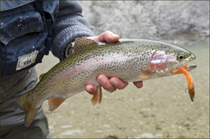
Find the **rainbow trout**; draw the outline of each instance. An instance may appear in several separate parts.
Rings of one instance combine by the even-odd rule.
[[[35,88],[18,98],[16,102],[26,113],[25,120],[25,126],[29,126],[33,120],[34,117],[44,101],[48,99],[49,109],[51,111],[55,110],[64,100],[80,92],[84,91],[87,84],[92,84],[97,88],[92,100],[93,105],[100,103],[102,99],[101,87],[97,81],[97,77],[99,74],[103,74],[109,77],[115,76],[122,80],[129,82],[139,81],[149,79],[172,75],[175,75],[170,71],[186,66],[188,62],[196,58],[194,54],[183,48],[163,42],[139,39],[121,39],[115,43],[99,43],[86,38],[77,38],[75,41],[75,45],[73,49],[75,52],[71,55],[63,60],[52,68],[46,73],[40,76],[40,80]],[[187,65],[187,71],[194,69],[197,65]]]

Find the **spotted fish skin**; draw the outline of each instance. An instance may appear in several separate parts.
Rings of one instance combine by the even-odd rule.
[[[49,109],[52,110],[56,109],[64,100],[82,91],[84,91],[87,84],[91,84],[95,86],[100,86],[96,79],[99,74],[103,74],[108,77],[112,77],[114,76],[128,82],[133,81],[138,81],[160,77],[170,75],[172,75],[170,71],[174,69],[185,65],[196,57],[189,51],[177,46],[163,42],[147,40],[124,39],[119,41],[115,43],[98,43],[88,39],[82,38],[78,38],[75,42],[75,53],[60,62],[43,75],[40,80],[36,87],[19,98],[18,98],[17,102],[21,109],[22,109],[26,112],[25,125],[29,126],[33,119],[37,111],[45,100],[49,98]],[[177,55],[182,52],[186,59],[181,61],[177,60]]]

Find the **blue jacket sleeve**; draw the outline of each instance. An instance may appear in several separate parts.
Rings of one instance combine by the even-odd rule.
[[[54,29],[53,43],[51,49],[52,53],[61,60],[65,58],[65,52],[66,48],[70,42],[74,41],[76,37],[90,36],[94,36],[94,34],[89,28],[89,26],[87,22],[84,18],[82,14],[82,8],[79,2],[77,1],[67,1],[61,0],[59,4],[59,10],[56,21]]]

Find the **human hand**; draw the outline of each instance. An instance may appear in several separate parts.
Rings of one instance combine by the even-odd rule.
[[[101,74],[97,77],[97,80],[102,87],[106,90],[110,92],[112,92],[116,90],[117,89],[124,89],[128,84],[128,82],[123,81],[119,79],[116,77],[107,78],[105,75]],[[90,37],[86,37],[93,40],[97,42],[102,42],[104,41],[112,43],[113,42],[117,42],[119,39],[120,38],[119,35],[117,35],[110,31],[105,31],[107,32],[104,32],[98,36]],[[85,88],[87,92],[93,95],[95,95],[94,94],[96,90],[95,86],[88,84]],[[141,88],[143,86],[143,82],[141,81],[137,82],[134,82],[134,84],[137,88]]]

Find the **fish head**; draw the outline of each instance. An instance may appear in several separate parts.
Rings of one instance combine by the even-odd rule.
[[[177,46],[172,45],[163,48],[168,48],[166,49],[159,49],[154,52],[150,60],[150,64],[149,64],[152,69],[153,70],[161,76],[170,75],[174,74],[170,71],[172,71],[176,69],[182,68],[182,67],[187,66],[187,68],[188,72],[189,71],[197,67],[195,64],[186,66],[189,62],[197,58],[196,57],[192,52],[191,52],[183,48]]]
[[[187,50],[183,51],[184,50],[178,50],[176,53],[176,60],[178,61],[178,65],[177,68],[181,68],[186,65],[191,61],[197,58],[196,57],[192,52],[191,52]]]

